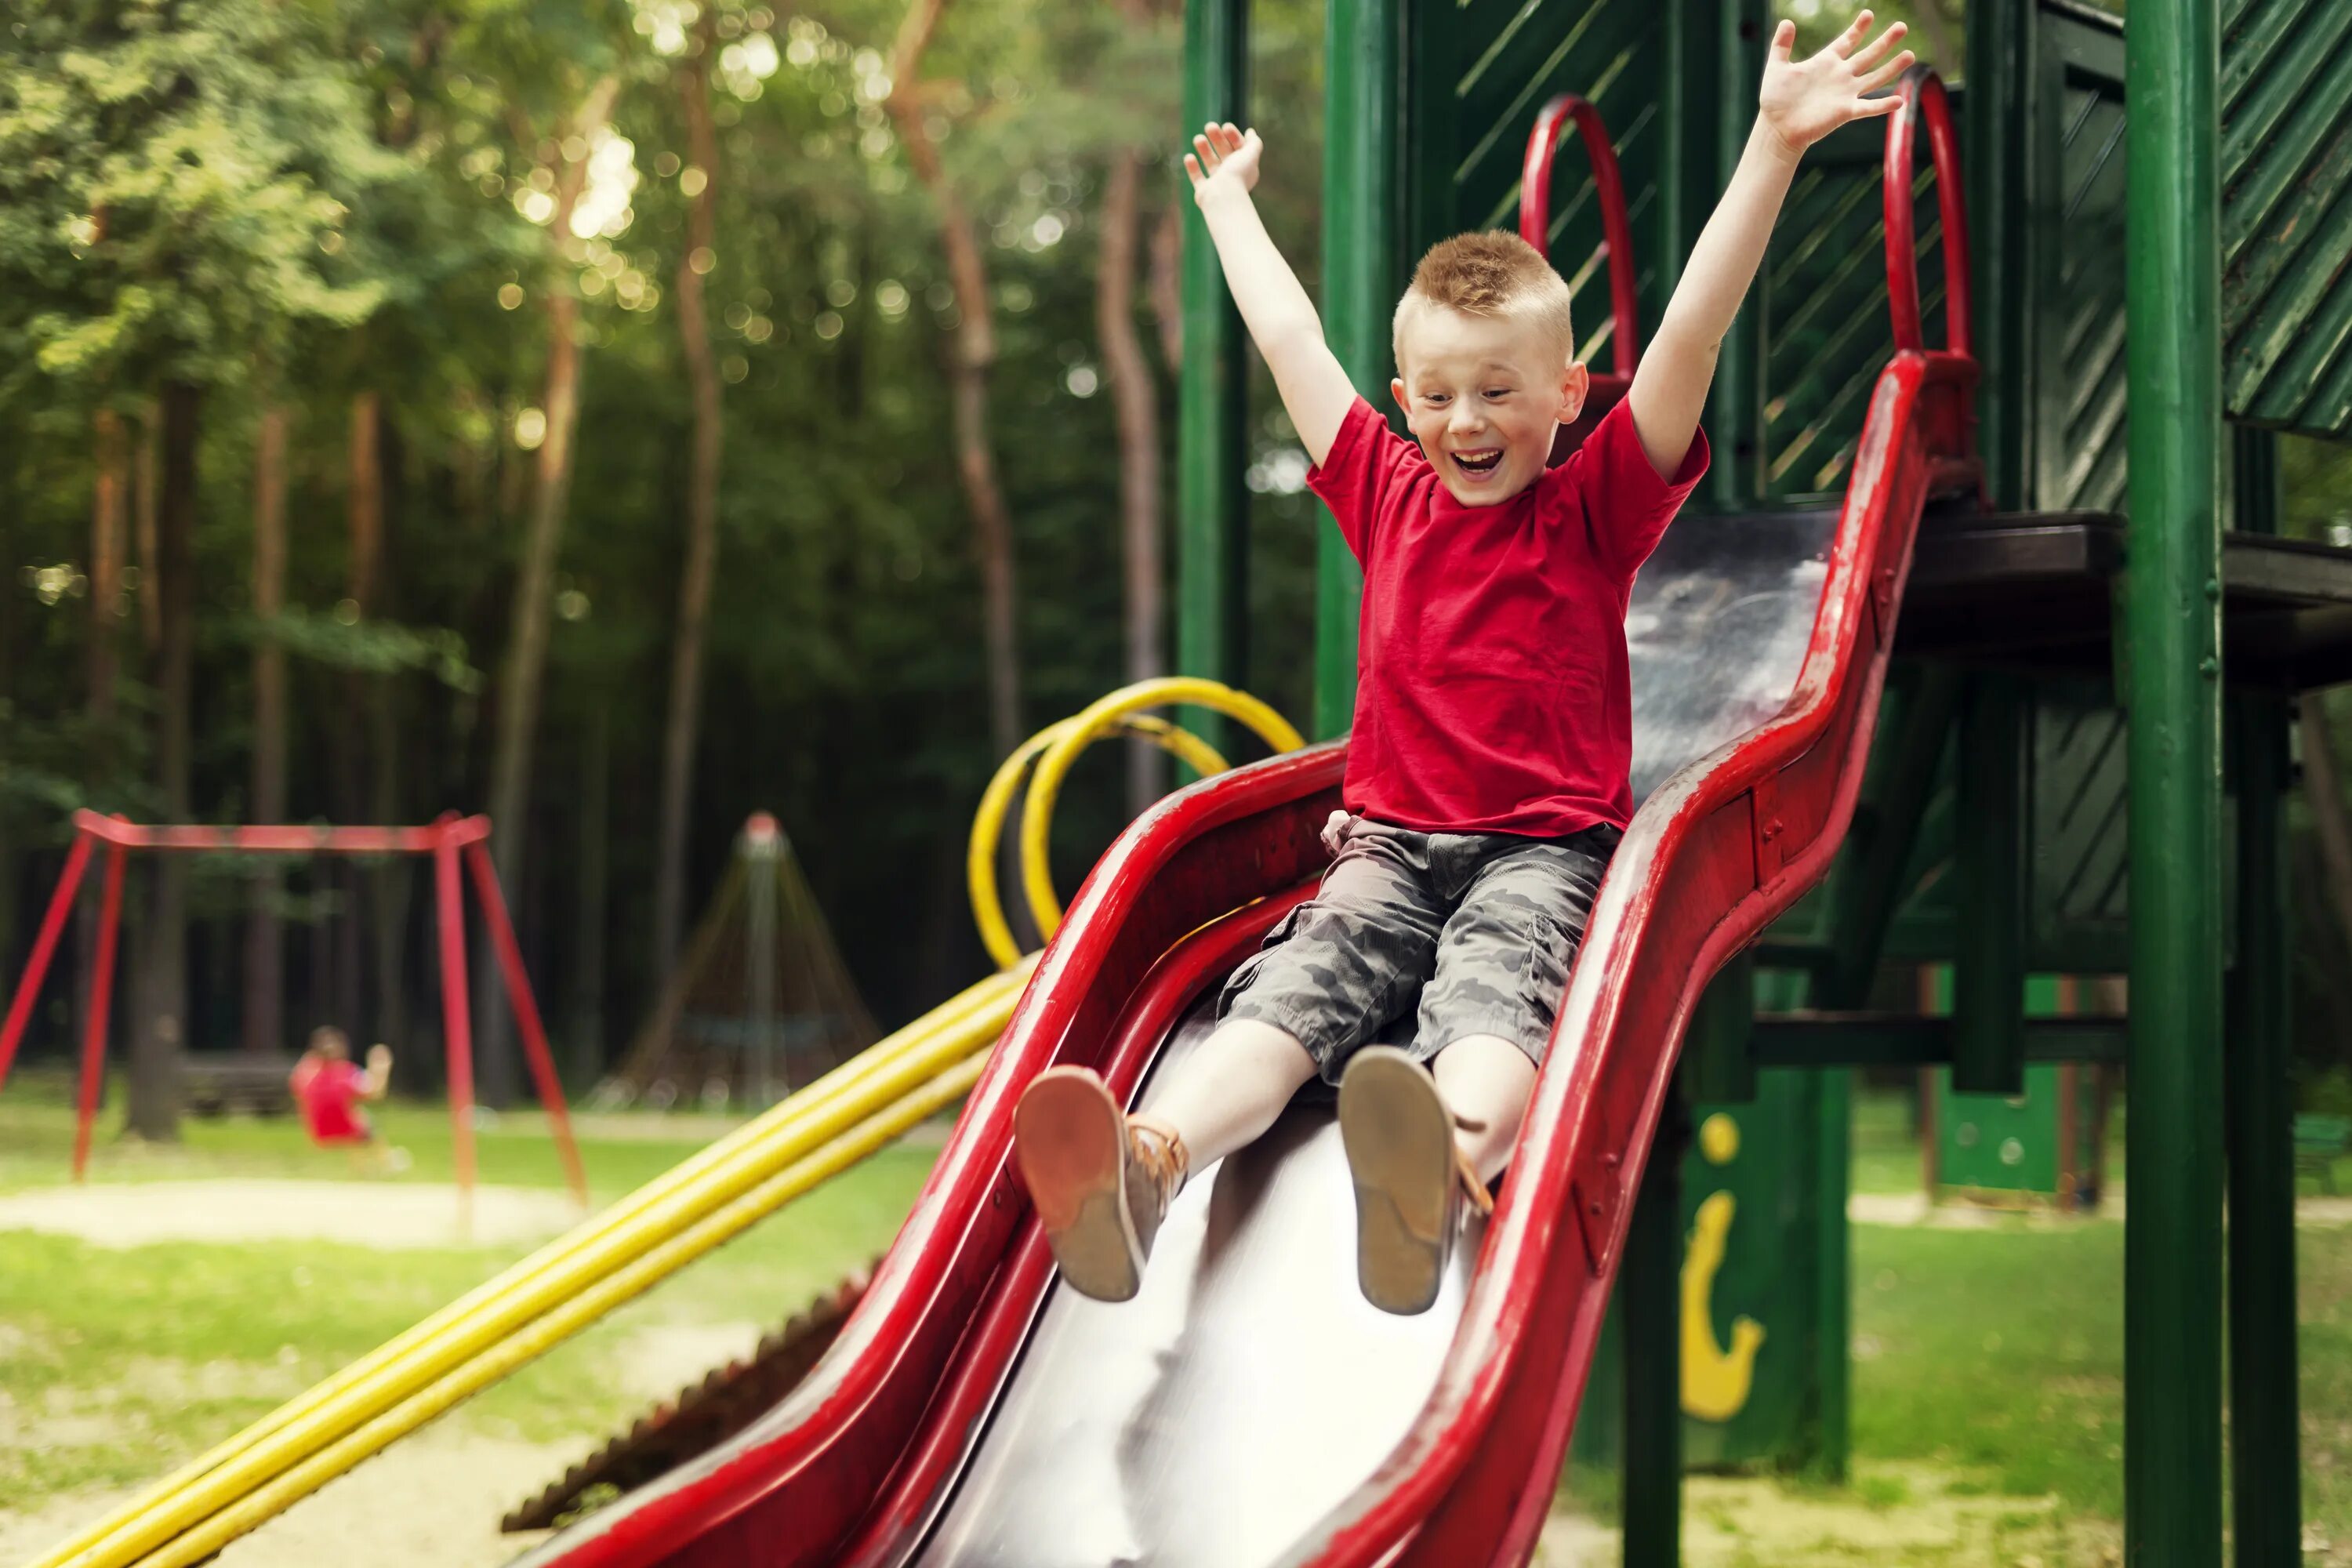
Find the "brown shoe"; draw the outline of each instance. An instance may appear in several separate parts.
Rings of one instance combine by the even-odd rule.
[[[1491,1197],[1455,1141],[1456,1119],[1447,1111],[1430,1073],[1403,1051],[1383,1046],[1359,1050],[1349,1061],[1339,1090],[1339,1121],[1357,1198],[1360,1288],[1374,1307],[1397,1315],[1413,1315],[1428,1310],[1436,1300],[1465,1203],[1480,1214],[1491,1211]]]
[[[1056,1067],[1041,1073],[1023,1095],[1014,1112],[1014,1155],[1062,1276],[1078,1292],[1097,1300],[1122,1301],[1136,1295],[1153,1239],[1186,1175],[1187,1155],[1175,1130],[1150,1118],[1124,1116],[1098,1075],[1083,1068]]]

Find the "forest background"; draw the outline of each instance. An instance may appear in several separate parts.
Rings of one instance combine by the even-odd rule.
[[[0,974],[13,986],[79,805],[149,820],[410,822],[484,809],[560,1060],[577,1088],[599,1076],[651,1005],[752,810],[780,817],[869,1007],[887,1027],[985,973],[963,897],[963,838],[983,782],[1014,741],[1168,660],[1180,245],[1181,10],[1172,0],[24,0],[0,37]],[[289,1050],[322,1021],[402,1048],[404,1088],[436,1084],[440,1031],[421,866],[171,859],[133,868],[125,1010],[135,1131],[172,1135],[173,1051]],[[2305,1100],[2352,1110],[2352,845],[2326,706],[2311,701],[2295,864]],[[1293,716],[1308,712],[1315,500],[1263,366],[1253,364],[1250,688]],[[1319,293],[1322,5],[1255,0],[1251,93],[1270,148],[1260,206],[1311,293]],[[1065,888],[1164,774],[1106,747],[1075,782],[1055,834]],[[2288,442],[2289,530],[2352,540],[2352,452]],[[1912,21],[1922,57],[1964,80],[1958,3],[1880,5]],[[485,1098],[507,1104],[522,1084],[511,1043],[478,1003]],[[27,1051],[62,1058],[77,1005],[54,978]],[[1851,7],[1784,0],[1815,41]]]

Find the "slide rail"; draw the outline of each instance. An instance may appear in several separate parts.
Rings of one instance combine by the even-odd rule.
[[[1900,348],[1876,383],[1835,535],[1821,606],[1793,695],[1775,719],[1670,776],[1638,812],[1601,891],[1493,1222],[1456,1342],[1422,1418],[1391,1458],[1288,1561],[1328,1568],[1395,1561],[1411,1564],[1523,1563],[1534,1552],[1574,1421],[1633,1207],[1690,1013],[1713,973],[1825,873],[1854,812],[1921,512],[1938,489],[1980,488],[1971,416],[1977,365],[1965,353]],[[1965,221],[1948,108],[1931,73],[1913,71],[1901,83],[1906,107],[1891,120],[1886,188],[1891,270],[1910,278],[1916,324],[1916,250],[1891,237],[1910,226],[1912,117],[1926,111],[1944,201],[1951,342],[1968,342]]]
[[[1669,778],[1637,816],[1604,883],[1454,1345],[1430,1405],[1397,1452],[1285,1560],[1327,1564],[1517,1563],[1529,1555],[1551,1496],[1631,1208],[1685,1022],[1706,980],[1825,870],[1853,810],[1918,518],[1930,494],[1971,482],[1971,359],[1948,351],[1903,350],[1875,384],[1812,634],[1791,699],[1773,720]],[[845,1544],[878,1547],[914,1525],[927,1488],[894,1486],[916,1470],[939,1478],[953,1470],[939,1446],[969,1441],[969,1412],[1023,1331],[1035,1299],[1034,1245],[1014,1245],[1031,1213],[1009,1160],[1013,1103],[1038,1072],[1058,1061],[1105,1066],[1157,966],[1186,938],[1276,891],[1302,889],[1328,862],[1316,833],[1337,795],[1345,753],[1336,743],[1289,754],[1181,791],[1136,821],[1092,871],[1037,970],[911,1215],[834,1349],[803,1386],[734,1443],[548,1543],[528,1564],[762,1568],[842,1562]],[[968,1413],[953,1433],[933,1426],[943,1411]]]

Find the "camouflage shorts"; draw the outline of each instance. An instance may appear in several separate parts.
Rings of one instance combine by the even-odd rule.
[[[1540,1065],[1568,975],[1618,831],[1603,825],[1562,838],[1538,839],[1499,834],[1422,833],[1360,817],[1349,825],[1342,847],[1315,897],[1295,908],[1270,931],[1260,951],[1236,969],[1219,999],[1219,1017],[1255,1018],[1284,1029],[1305,1044],[1326,1082],[1336,1083],[1350,1052],[1368,1041],[1386,1038],[1425,1062],[1455,1039],[1488,1034],[1512,1041]],[[1409,1040],[1402,1026],[1417,1007]]]

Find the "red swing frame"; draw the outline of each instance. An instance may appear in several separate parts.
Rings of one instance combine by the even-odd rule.
[[[573,1194],[584,1206],[588,1201],[585,1177],[543,1028],[487,844],[492,827],[488,816],[446,814],[430,826],[417,827],[142,825],[84,809],[73,815],[74,842],[0,1031],[0,1087],[6,1078],[92,856],[102,844],[107,851],[102,900],[85,1014],[72,1168],[74,1181],[83,1182],[103,1068],[121,919],[122,880],[129,852],[431,856],[434,865],[442,995],[457,1185],[468,1207],[476,1182],[473,1058],[459,861],[462,857],[473,882],[510,1007]]]

